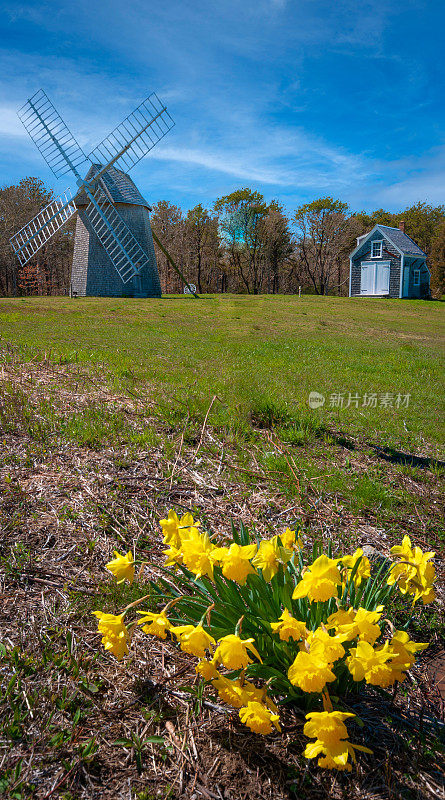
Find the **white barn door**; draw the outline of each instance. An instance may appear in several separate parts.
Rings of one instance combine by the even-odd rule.
[[[380,264],[376,264],[376,275],[375,294],[382,295],[389,294],[390,267],[390,263],[384,263]]]
[[[374,293],[373,289],[374,287],[375,277],[374,273],[375,265],[372,261],[368,263],[361,263],[361,284],[360,295],[371,295]]]
[[[368,296],[377,295],[385,295],[389,294],[390,266],[390,262],[361,262],[361,285],[360,294]]]

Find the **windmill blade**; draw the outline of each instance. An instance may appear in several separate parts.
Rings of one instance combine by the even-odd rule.
[[[26,264],[32,257],[76,212],[76,207],[71,197],[71,193],[68,189],[64,194],[51,202],[10,239],[10,243],[22,266]]]
[[[100,186],[92,196],[88,191],[90,202],[84,212],[102,245],[110,258],[121,279],[124,284],[140,273],[143,267],[149,263],[149,258],[127,226],[113,204],[108,198]]]
[[[78,167],[88,160],[74,137],[43,90],[38,90],[19,111],[18,115],[28,133],[36,145],[41,154],[52,171],[57,178],[72,170],[79,179]]]
[[[100,175],[112,164],[125,171],[129,171],[132,167],[140,161],[175,124],[173,120],[156,94],[154,92],[145,100],[89,154],[89,159],[95,163],[106,165]]]

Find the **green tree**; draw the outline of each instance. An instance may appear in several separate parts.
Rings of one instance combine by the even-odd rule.
[[[358,236],[369,232],[377,224],[385,225],[391,227],[397,227],[397,215],[382,208],[371,212],[360,212],[353,215],[359,225],[359,231]]]
[[[405,231],[425,252],[429,257],[431,253],[433,241],[437,229],[440,224],[445,221],[445,205],[434,207],[423,202],[419,202],[405,209],[402,214],[398,214],[398,223],[403,219],[405,223]]]
[[[431,252],[431,289],[433,297],[440,297],[445,291],[445,221],[442,221],[436,228],[432,241]]]
[[[228,254],[231,267],[238,273],[243,285],[248,293],[258,294],[261,290],[264,279],[263,238],[262,223],[268,212],[268,207],[261,193],[246,188],[242,188],[220,198],[215,202],[214,207],[219,216],[220,229]]]

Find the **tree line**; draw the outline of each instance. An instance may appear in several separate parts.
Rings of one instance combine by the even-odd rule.
[[[321,198],[299,206],[290,216],[277,200],[267,203],[262,194],[249,188],[241,188],[216,200],[211,208],[205,208],[200,204],[185,212],[177,205],[161,199],[152,209],[151,222],[153,229],[189,282],[194,283],[199,293],[296,293],[300,290],[316,294],[348,295],[349,257],[357,238],[378,223],[395,227],[404,219],[406,232],[427,253],[431,273],[433,296],[439,296],[445,291],[445,205],[434,207],[421,201],[397,214],[379,208],[371,213],[351,211],[346,203],[330,197]],[[65,294],[69,289],[75,222],[71,221],[47,243],[25,267],[20,266],[9,245],[9,239],[54,198],[40,180],[31,177],[22,179],[18,184],[0,188],[0,294],[4,296],[26,294]],[[161,250],[155,246],[163,293],[182,292],[182,282]]]

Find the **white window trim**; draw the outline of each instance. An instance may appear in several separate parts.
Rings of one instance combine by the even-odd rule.
[[[373,240],[371,243],[371,258],[382,258],[383,256],[383,240]],[[380,251],[378,255],[374,255],[373,251],[374,247],[374,245],[378,245],[376,244],[380,245]]]
[[[421,270],[419,269],[414,269],[413,272],[413,286],[415,287],[419,287],[420,285]],[[418,277],[418,282],[416,279],[417,275]]]

